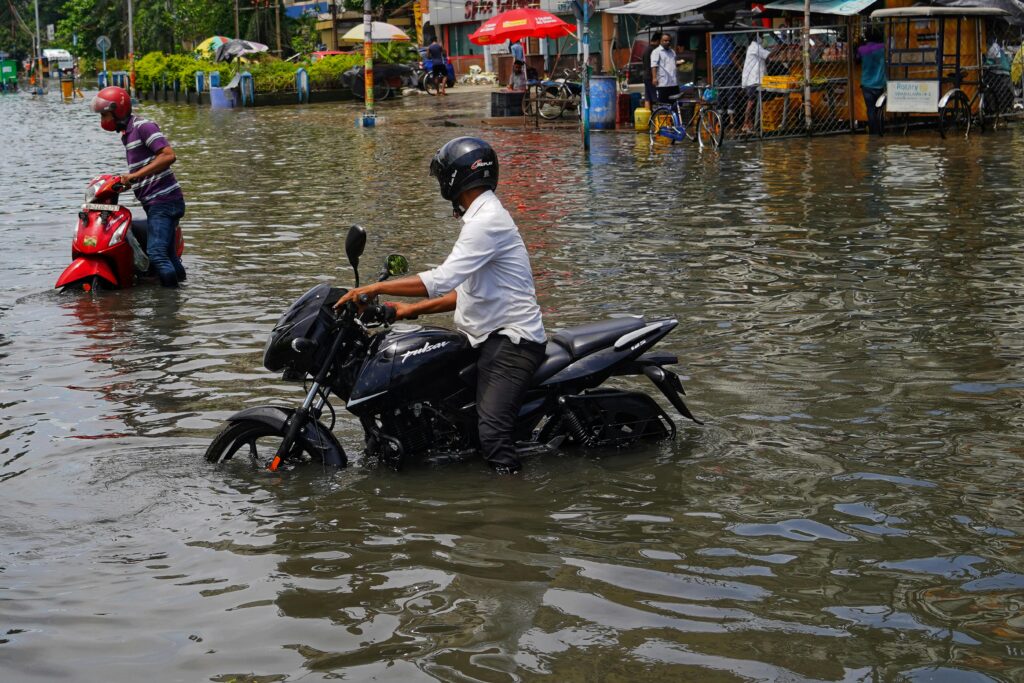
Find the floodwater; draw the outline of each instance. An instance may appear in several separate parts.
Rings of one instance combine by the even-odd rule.
[[[162,124],[180,157],[176,170],[187,196],[187,286],[175,293],[150,286],[95,296],[55,294],[51,285],[67,263],[76,208],[91,175],[123,168],[123,148],[81,105],[1,96],[0,205],[0,494],[0,676],[4,681],[107,680],[200,681],[368,680],[385,681],[1024,681],[1024,429],[1024,231],[1024,128],[953,141],[928,132],[877,139],[855,136],[728,146],[703,156],[690,144],[650,151],[645,136],[595,133],[591,162],[582,161],[574,132],[480,129],[487,95],[458,94],[444,100],[420,98],[380,106],[386,121],[374,131],[354,127],[354,103],[220,113],[173,105],[142,105],[142,111]],[[501,193],[528,242],[548,330],[619,313],[678,317],[679,327],[659,348],[678,354],[690,406],[706,426],[680,421],[677,440],[621,453],[565,454],[532,460],[520,477],[496,477],[479,463],[395,473],[355,466],[335,474],[315,468],[278,477],[207,465],[201,455],[224,417],[265,401],[294,406],[302,392],[259,366],[263,341],[282,309],[318,281],[352,282],[341,244],[349,224],[369,230],[365,274],[389,251],[407,254],[415,270],[441,262],[458,231],[425,168],[443,141],[460,134],[484,134],[502,154]],[[360,432],[343,419],[335,432],[350,451],[359,452]]]

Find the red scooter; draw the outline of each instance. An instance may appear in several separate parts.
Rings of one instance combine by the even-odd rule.
[[[72,244],[72,263],[63,271],[54,288],[90,291],[105,288],[125,288],[133,286],[139,276],[145,275],[149,267],[146,249],[148,224],[144,218],[133,218],[131,210],[118,204],[119,194],[128,189],[117,175],[103,174],[91,180],[86,191],[85,201],[80,210]],[[180,257],[184,250],[183,236],[179,225],[175,238],[176,253]]]

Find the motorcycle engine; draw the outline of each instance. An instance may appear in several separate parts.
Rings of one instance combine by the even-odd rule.
[[[367,455],[392,468],[399,469],[406,463],[417,462],[458,455],[470,449],[472,445],[464,430],[429,402],[410,404],[386,413],[377,414],[367,420]]]

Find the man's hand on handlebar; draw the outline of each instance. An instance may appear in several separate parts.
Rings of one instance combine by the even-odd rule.
[[[377,294],[373,285],[356,288],[350,290],[340,297],[333,307],[336,311],[342,308],[348,303],[353,301],[360,311],[369,304],[376,298]]]

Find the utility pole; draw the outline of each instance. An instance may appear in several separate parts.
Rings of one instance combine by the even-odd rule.
[[[132,0],[128,0],[128,29],[129,73],[129,95],[134,97],[135,91],[135,80],[136,78],[134,64],[134,47],[133,24],[133,5]]]
[[[37,73],[37,92],[42,95],[43,89],[43,76],[42,53],[40,28],[39,7],[38,0],[35,0],[36,39]]]
[[[376,123],[374,109],[373,86],[373,54],[372,31],[372,0],[364,0],[364,58],[365,110],[362,119],[362,127],[373,127]]]
[[[239,0],[235,0],[234,5],[234,16],[235,38],[240,38],[239,25]]]
[[[332,21],[333,41],[333,45],[332,49],[338,50],[339,43],[337,21],[337,0],[331,0],[331,13]]]
[[[277,52],[278,58],[282,58],[283,54],[282,50],[281,35],[280,12],[281,1],[277,0],[275,7],[276,32]]]

